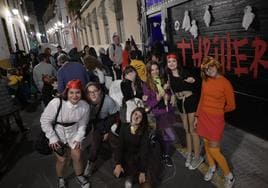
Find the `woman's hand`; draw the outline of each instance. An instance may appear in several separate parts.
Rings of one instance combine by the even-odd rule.
[[[142,98],[142,100],[146,102],[148,100],[148,96],[147,95],[143,95]]]
[[[157,101],[160,101],[161,100],[163,96],[161,96],[161,95],[157,93],[156,96]]]
[[[170,95],[169,95],[165,93],[164,96],[164,100],[166,101],[170,100]],[[166,103],[166,105],[167,105],[167,104]]]
[[[164,90],[169,89],[169,84],[167,83],[165,84],[164,84],[163,88]]]
[[[146,179],[145,178],[145,173],[140,173],[139,176],[139,182],[140,184],[145,183]]]
[[[108,133],[106,133],[105,135],[104,133],[103,140],[104,141],[106,141],[108,138]]]
[[[194,83],[195,81],[196,80],[192,77],[187,77],[189,78],[183,80],[186,82],[189,83]]]
[[[174,95],[171,96],[170,104],[174,107],[176,106],[176,96]]]
[[[81,147],[81,143],[77,141],[74,141],[73,144],[75,145],[74,149],[80,149]]]
[[[60,141],[50,144],[49,145],[50,148],[54,151],[61,147],[60,143],[58,142]]]
[[[118,165],[116,165],[116,166],[113,173],[114,173],[114,174],[118,179],[120,175],[120,174],[125,172],[124,171],[124,170],[120,164]]]

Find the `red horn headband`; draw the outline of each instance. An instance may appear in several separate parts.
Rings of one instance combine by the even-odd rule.
[[[170,54],[168,55],[167,56],[167,60],[172,58],[175,59],[178,57],[174,54]]]
[[[80,80],[72,80],[68,82],[66,86],[66,88],[71,89],[80,89],[81,90],[82,89],[82,85]]]

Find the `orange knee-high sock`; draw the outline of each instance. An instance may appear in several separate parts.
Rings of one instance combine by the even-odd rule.
[[[208,162],[209,166],[211,167],[215,165],[215,162],[209,150],[209,141],[206,139],[204,139],[204,144],[206,155]]]
[[[225,176],[229,174],[230,172],[230,171],[229,167],[225,158],[220,151],[220,148],[218,147],[209,147],[209,150],[214,160],[216,160],[216,161],[222,170]]]

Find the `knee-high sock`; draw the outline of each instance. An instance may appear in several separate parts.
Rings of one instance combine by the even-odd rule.
[[[216,161],[222,170],[225,176],[229,174],[230,172],[230,171],[229,167],[225,158],[220,151],[220,148],[218,147],[210,147],[209,150],[211,154],[212,155],[214,160],[216,160]]]
[[[209,166],[211,167],[215,165],[215,162],[210,152],[209,147],[209,141],[206,139],[204,139],[204,144],[206,155],[208,162]]]

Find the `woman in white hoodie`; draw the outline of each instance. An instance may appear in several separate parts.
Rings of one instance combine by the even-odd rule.
[[[72,80],[68,82],[68,83],[62,95],[62,99],[56,98],[50,101],[48,105],[45,109],[40,119],[41,125],[42,130],[45,132],[46,136],[49,140],[49,144],[51,148],[54,152],[56,157],[56,171],[58,178],[58,188],[66,188],[66,183],[64,179],[64,168],[68,157],[72,157],[74,172],[75,172],[77,181],[79,182],[82,188],[89,188],[90,184],[88,180],[82,175],[84,169],[82,162],[82,157],[81,142],[84,138],[89,115],[89,106],[86,101],[82,100],[84,96],[82,92],[83,92],[82,85],[80,80]],[[56,124],[54,130],[52,124],[54,120],[57,113],[57,110],[60,106],[60,100],[62,100],[62,104],[55,123]]]

